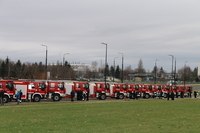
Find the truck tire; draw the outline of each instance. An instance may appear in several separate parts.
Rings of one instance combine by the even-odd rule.
[[[40,102],[41,98],[39,95],[35,95],[33,99],[34,102]]]
[[[148,99],[150,98],[150,96],[147,92],[147,94],[145,94],[145,98]]]
[[[100,100],[105,100],[106,98],[106,94],[101,94],[100,96]]]
[[[53,101],[60,101],[60,95],[58,94],[54,94],[53,97]]]
[[[5,102],[3,103],[8,103],[9,101],[9,100],[8,96],[4,96],[3,101]]]
[[[118,96],[119,99],[124,99],[124,94],[120,93]]]
[[[164,98],[167,98],[167,93],[164,93]]]

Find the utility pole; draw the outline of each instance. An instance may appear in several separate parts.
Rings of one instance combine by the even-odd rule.
[[[43,45],[43,44],[40,46],[45,46],[46,48],[46,54],[45,67],[45,74],[46,80],[48,80],[47,71],[47,59],[48,49],[47,45]]]

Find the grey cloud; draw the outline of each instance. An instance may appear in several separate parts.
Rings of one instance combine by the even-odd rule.
[[[143,59],[145,68],[152,70],[155,59],[159,59],[158,64],[171,71],[171,59],[167,54],[174,54],[177,59],[177,64],[180,68],[186,59],[189,65],[193,68],[197,66],[198,58],[198,50],[200,21],[199,14],[199,1],[177,0],[159,1],[161,0],[128,0],[124,1],[120,0],[111,0],[107,1],[103,0],[77,0],[73,1],[69,0],[36,0],[32,1],[20,0],[17,1],[5,0],[0,1],[0,44],[9,47],[3,47],[0,57],[4,58],[8,55],[13,60],[21,59],[23,61],[44,61],[44,56],[45,48],[40,46],[43,44],[48,45],[49,62],[61,61],[64,53],[70,53],[66,58],[71,62],[79,62],[90,63],[93,61],[101,62],[104,58],[105,54],[105,46],[101,45],[101,41],[108,43],[108,61],[112,66],[114,57],[120,57],[119,52],[124,53],[126,66],[130,65],[135,68],[140,58]],[[120,65],[120,58],[116,61]]]

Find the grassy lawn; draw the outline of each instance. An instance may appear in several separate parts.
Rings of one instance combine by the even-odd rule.
[[[143,99],[139,100],[130,100],[124,101],[124,100],[86,101],[76,101],[72,103],[68,101],[54,102],[27,103],[25,102],[19,105],[11,104],[5,104],[4,106],[0,106],[0,132],[4,133],[8,132],[25,133],[39,133],[37,132],[46,133],[50,132],[67,133],[134,133],[145,133],[149,132],[154,133],[199,133],[200,125],[200,99],[175,99],[175,101],[170,101],[158,99]]]

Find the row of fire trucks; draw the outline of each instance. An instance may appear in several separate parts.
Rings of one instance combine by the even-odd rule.
[[[18,81],[4,80],[0,80],[0,91],[4,91],[4,101],[5,103],[16,99],[15,94],[20,90],[23,92],[22,99],[23,100],[38,102],[42,99],[51,99],[54,101],[59,101],[63,98],[71,98],[72,96],[71,92],[73,91],[74,93],[74,98],[78,100],[85,100],[87,96],[88,97],[96,98],[101,100],[105,100],[107,97],[119,99],[130,98],[130,99],[143,98],[166,98],[169,94],[170,93],[174,93],[175,97],[178,98],[191,97],[192,91],[192,86],[174,85],[160,85],[138,84],[134,84],[116,83],[112,84],[108,83],[95,83],[81,82],[77,82],[67,83],[59,81]]]
[[[108,97],[119,99],[130,98],[130,99],[143,98],[149,99],[150,98],[167,98],[167,97],[170,93],[174,93],[177,99],[178,98],[190,97],[191,99],[192,90],[192,86],[174,85],[159,85],[139,84],[132,84],[116,83],[112,84],[106,83],[90,83],[90,84],[86,82],[75,82],[73,83],[68,83],[66,86],[66,91],[68,92],[72,89],[75,93],[75,97],[79,100],[82,95],[82,97],[83,101],[87,95],[89,90],[89,97],[96,97],[97,99],[104,100]],[[82,91],[81,96],[80,97],[78,91]],[[65,97],[71,97],[70,94]]]

